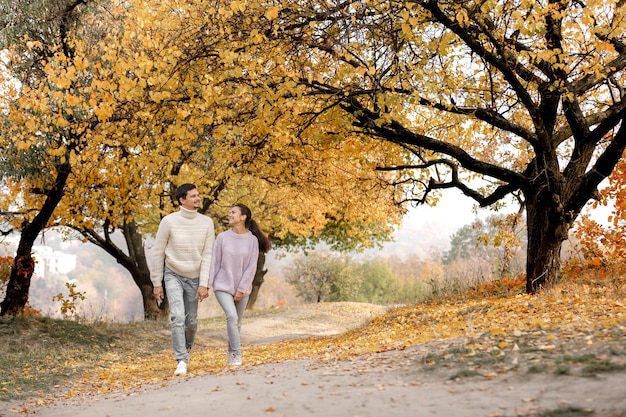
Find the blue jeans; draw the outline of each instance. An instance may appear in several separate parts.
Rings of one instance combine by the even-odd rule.
[[[242,320],[249,296],[247,295],[237,302],[234,301],[234,296],[226,292],[219,291],[215,291],[215,296],[226,316],[228,340],[228,353],[234,353],[241,354],[240,339],[240,333]]]
[[[198,320],[197,316],[198,308],[198,301],[196,298],[196,294],[199,284],[199,278],[186,278],[179,275],[165,267],[164,270],[164,284],[170,309],[172,345],[177,362],[183,361],[187,363],[189,358],[188,351],[192,347],[198,327]]]

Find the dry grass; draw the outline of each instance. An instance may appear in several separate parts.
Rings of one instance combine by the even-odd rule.
[[[45,317],[17,317],[0,319],[0,337],[2,341],[0,345],[0,399],[9,400],[43,396],[49,393],[61,390],[94,367],[103,366],[103,359],[112,354],[122,359],[127,352],[130,356],[149,355],[153,353],[153,345],[165,345],[169,342],[168,325],[160,323],[134,323],[130,324],[96,323],[83,324],[75,321],[50,319]]]

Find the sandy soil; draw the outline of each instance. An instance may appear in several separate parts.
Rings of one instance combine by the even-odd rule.
[[[549,373],[506,373],[489,377],[478,376],[449,380],[455,370],[445,366],[427,373],[421,365],[426,355],[450,348],[450,341],[413,346],[401,351],[392,351],[362,356],[349,361],[293,361],[257,366],[245,366],[229,369],[222,374],[179,378],[168,382],[163,386],[132,395],[121,394],[89,399],[78,404],[61,403],[49,408],[36,410],[35,417],[131,417],[139,416],[162,417],[184,417],[193,415],[264,417],[300,417],[304,416],[345,417],[465,416],[469,417],[522,416],[583,416],[606,417],[626,416],[626,371],[608,373],[593,378]],[[251,317],[244,321],[244,343],[268,343],[284,339],[339,333],[369,320],[385,311],[384,307],[341,303],[332,309],[317,310],[314,305],[287,309],[271,316]],[[199,337],[224,346],[225,335],[222,329],[204,329]],[[0,416],[19,415],[13,411]]]

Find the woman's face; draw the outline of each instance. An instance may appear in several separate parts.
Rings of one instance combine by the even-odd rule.
[[[228,222],[231,227],[239,224],[244,225],[245,225],[246,216],[241,214],[241,210],[239,207],[235,206],[236,207],[232,207],[229,213],[228,218]]]

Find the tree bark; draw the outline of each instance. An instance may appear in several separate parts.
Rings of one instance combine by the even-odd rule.
[[[536,173],[530,189],[525,191],[527,220],[527,234],[528,238],[526,268],[526,292],[533,295],[548,286],[553,285],[559,281],[561,261],[560,257],[562,244],[568,237],[569,230],[581,206],[567,213],[562,202],[570,191],[564,189],[557,163],[540,164],[536,162],[532,166]]]
[[[150,278],[150,272],[145,252],[145,248],[143,242],[143,237],[134,220],[131,219],[123,224],[121,231],[124,237],[127,248],[127,253],[120,248],[112,239],[109,223],[105,222],[102,234],[92,229],[83,229],[79,230],[90,242],[103,249],[128,271],[141,293],[144,311],[144,320],[165,320],[169,319],[169,306],[166,299],[159,307],[153,296],[153,285]]]
[[[558,225],[551,224],[550,218],[535,207],[532,208],[533,204],[529,204],[527,213],[528,219],[528,237],[526,267],[526,291],[530,294],[534,294],[539,292],[546,287],[555,284],[560,279],[560,266],[561,260],[560,256],[563,239],[555,232],[562,228]]]
[[[158,321],[169,320],[169,305],[166,296],[162,304],[159,306],[153,296],[153,285],[144,285],[139,287],[142,297],[144,312],[144,320]]]
[[[266,256],[265,253],[260,252],[257,263],[257,267],[254,278],[252,284],[252,289],[246,308],[248,310],[252,310],[256,302],[260,288],[264,281],[264,277],[268,271],[267,269],[262,269],[264,268]]]
[[[127,267],[135,283],[141,292],[144,310],[144,320],[167,320],[169,317],[169,307],[166,297],[163,303],[159,307],[153,296],[153,285],[150,279],[150,272],[145,252],[142,235],[139,231],[134,221],[125,222],[123,231],[129,254],[129,265]]]

